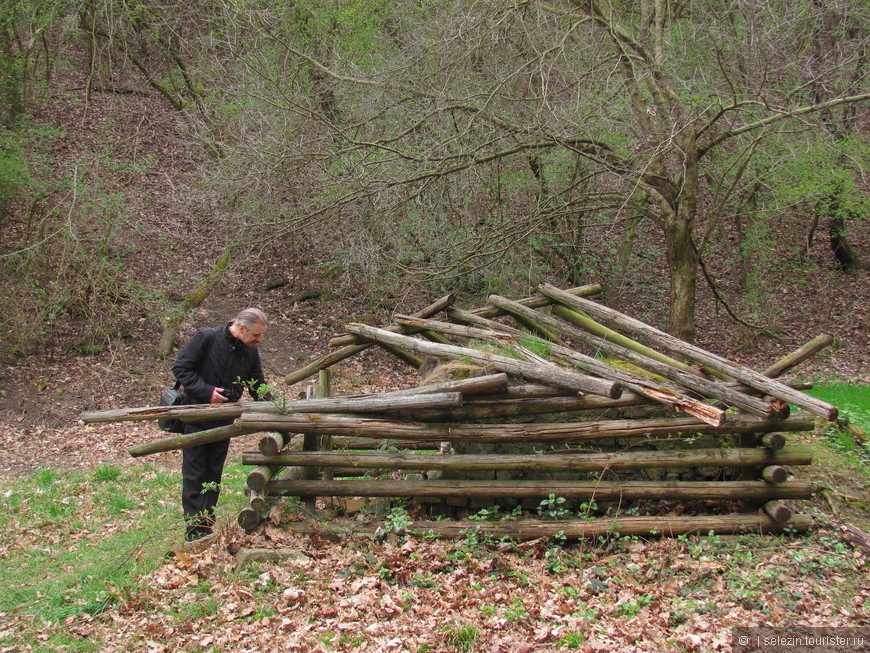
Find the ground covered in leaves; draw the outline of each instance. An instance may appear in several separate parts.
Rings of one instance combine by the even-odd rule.
[[[26,647],[0,645],[0,651],[39,650],[98,650],[106,652],[243,651],[364,652],[482,651],[520,653],[535,651],[729,651],[734,626],[870,626],[870,595],[867,557],[841,542],[832,523],[807,536],[672,538],[648,541],[636,538],[616,538],[593,545],[540,540],[521,544],[482,542],[472,532],[456,542],[430,541],[394,533],[389,537],[355,537],[339,542],[289,535],[264,543],[289,553],[282,562],[238,564],[233,554],[243,547],[263,547],[264,542],[227,525],[209,542],[176,551],[122,595],[112,597],[103,611],[74,613],[59,623],[21,612],[0,614],[0,642],[9,642],[16,633],[37,633]],[[68,644],[57,648],[39,648],[57,641],[61,630]],[[90,642],[95,648],[81,648],[75,642]],[[44,536],[25,532],[34,542]]]

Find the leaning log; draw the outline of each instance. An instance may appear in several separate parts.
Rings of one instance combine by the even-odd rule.
[[[368,342],[360,344],[350,344],[327,354],[315,360],[301,368],[285,376],[284,382],[291,385],[310,377],[322,370],[334,364],[351,357],[371,347],[372,343]],[[413,315],[420,317],[428,317],[434,315],[443,310],[454,301],[454,296],[450,294],[440,299]],[[392,327],[398,331],[400,327]]]
[[[700,481],[696,482],[664,481],[569,481],[551,480],[541,481],[519,480],[436,480],[414,481],[368,479],[364,480],[306,481],[272,481],[266,485],[266,493],[280,493],[292,496],[421,497],[450,498],[454,497],[519,498],[538,499],[553,495],[567,499],[613,501],[656,500],[767,501],[777,499],[809,499],[812,495],[812,483],[808,481],[795,481],[779,484],[772,484],[761,481]]]
[[[839,410],[836,407],[797,391],[784,384],[722,357],[702,349],[635,319],[592,301],[569,294],[549,284],[543,284],[538,288],[541,292],[569,308],[590,314],[604,322],[641,335],[673,352],[687,357],[767,394],[784,400],[830,421],[835,421]]]
[[[751,396],[744,394],[724,383],[717,383],[696,374],[688,374],[682,370],[641,355],[618,344],[584,331],[568,324],[561,323],[560,332],[575,339],[585,342],[596,350],[602,350],[689,389],[700,393],[705,396],[720,399],[727,404],[736,406],[752,414],[764,417],[779,419],[787,416],[787,405],[783,408]],[[572,323],[579,314],[563,307],[556,307],[553,313]],[[544,318],[548,322],[553,321],[554,325],[559,323],[553,318]]]
[[[468,359],[485,366],[532,380],[573,390],[577,392],[590,393],[617,399],[622,393],[621,385],[602,379],[580,374],[554,366],[543,366],[504,356],[482,352],[471,348],[438,344],[419,340],[373,327],[352,324],[347,326],[347,330],[362,337],[403,347],[409,350],[438,358],[451,359]]]
[[[584,370],[619,384],[637,394],[695,417],[715,426],[721,426],[725,420],[725,411],[673,389],[606,364],[592,357],[581,354],[568,348],[513,329],[509,331],[496,331],[474,327],[456,325],[428,319],[419,319],[398,315],[393,319],[402,324],[424,326],[431,331],[488,341],[496,340],[501,343],[518,345],[521,338],[540,344],[548,348],[552,355]],[[554,331],[570,328],[554,321],[551,325],[544,316],[538,316],[531,310],[493,295],[491,301],[518,316],[522,316],[528,325]],[[764,407],[764,402],[753,400]],[[770,416],[759,411],[759,415]]]
[[[728,514],[726,515],[629,517],[576,520],[543,521],[539,520],[472,521],[415,521],[404,528],[407,534],[426,538],[460,539],[473,532],[483,537],[517,540],[536,540],[556,537],[569,540],[589,539],[597,542],[600,538],[630,536],[650,536],[674,537],[696,534],[705,536],[711,533],[715,535],[781,533],[786,529],[790,532],[805,532],[813,525],[810,515],[795,514],[786,522],[776,522],[766,515]],[[307,522],[291,522],[281,526],[289,532],[300,535],[313,535],[326,539],[342,539],[351,534],[369,534],[386,531],[386,524],[376,522],[364,524],[354,521],[343,524],[335,521],[328,524]]]
[[[791,465],[809,465],[812,461],[812,450],[804,447],[792,447],[776,451],[756,448],[748,449],[726,448],[688,450],[636,451],[608,453],[498,454],[460,454],[440,455],[401,453],[316,452],[285,452],[270,456],[250,452],[242,453],[242,463],[271,469],[277,466],[314,466],[323,467],[338,466],[362,469],[415,470],[447,470],[468,471],[491,470],[521,470],[555,472],[580,472],[625,471],[654,468],[743,467]]]
[[[721,429],[692,418],[677,418],[609,420],[563,423],[504,424],[424,424],[415,422],[321,414],[309,414],[300,413],[285,415],[247,413],[237,422],[250,432],[255,431],[289,430],[301,432],[401,440],[466,441],[475,442],[538,442],[626,438],[687,437],[708,433],[722,433]],[[736,434],[772,431],[811,431],[814,427],[814,418],[807,414],[797,414],[781,421],[771,421],[752,416],[736,415],[729,422],[727,432]]]
[[[184,434],[158,440],[153,442],[136,445],[128,449],[128,453],[133,457],[137,457],[174,450],[184,449],[194,446],[216,442],[255,432],[262,429],[237,423],[190,434]]]

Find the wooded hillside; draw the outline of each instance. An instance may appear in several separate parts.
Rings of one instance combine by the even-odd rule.
[[[224,319],[242,304],[261,304],[276,320],[272,373],[279,376],[322,345],[332,327],[370,311],[377,321],[412,300],[455,291],[472,302],[493,292],[519,297],[546,280],[561,286],[601,282],[606,303],[718,352],[764,365],[820,332],[835,335],[830,359],[819,362],[830,373],[867,378],[868,286],[866,7],[846,0],[765,3],[569,1],[527,3],[303,2],[273,6],[254,2],[173,4],[27,0],[0,8],[3,126],[0,132],[0,264],[8,281],[1,295],[4,363],[15,366],[3,400],[14,414],[56,424],[76,414],[95,387],[129,405],[143,404],[164,381],[165,364],[150,355],[168,356],[193,327]],[[71,355],[86,373],[48,367],[43,357]],[[60,407],[34,409],[29,401],[45,390],[61,394]]]

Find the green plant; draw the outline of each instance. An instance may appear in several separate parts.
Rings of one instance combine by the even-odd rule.
[[[404,533],[413,522],[410,517],[408,511],[403,507],[395,505],[385,519],[387,526],[386,530],[389,532],[398,533]]]
[[[563,497],[557,497],[554,493],[550,493],[548,497],[539,503],[538,511],[541,516],[546,519],[556,520],[566,518],[571,514],[565,505],[567,500]]]
[[[479,631],[476,626],[469,624],[454,624],[447,625],[443,630],[445,643],[453,647],[462,652],[469,651],[474,651],[479,638]]]

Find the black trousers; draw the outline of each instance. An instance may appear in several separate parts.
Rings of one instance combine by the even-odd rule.
[[[221,481],[224,464],[228,453],[230,441],[226,440],[183,449],[182,473],[182,505],[188,533],[195,531],[210,531],[214,520],[213,514],[220,495],[219,485]],[[187,426],[185,433],[197,432],[204,429]],[[203,487],[207,484],[214,484],[214,487]]]

